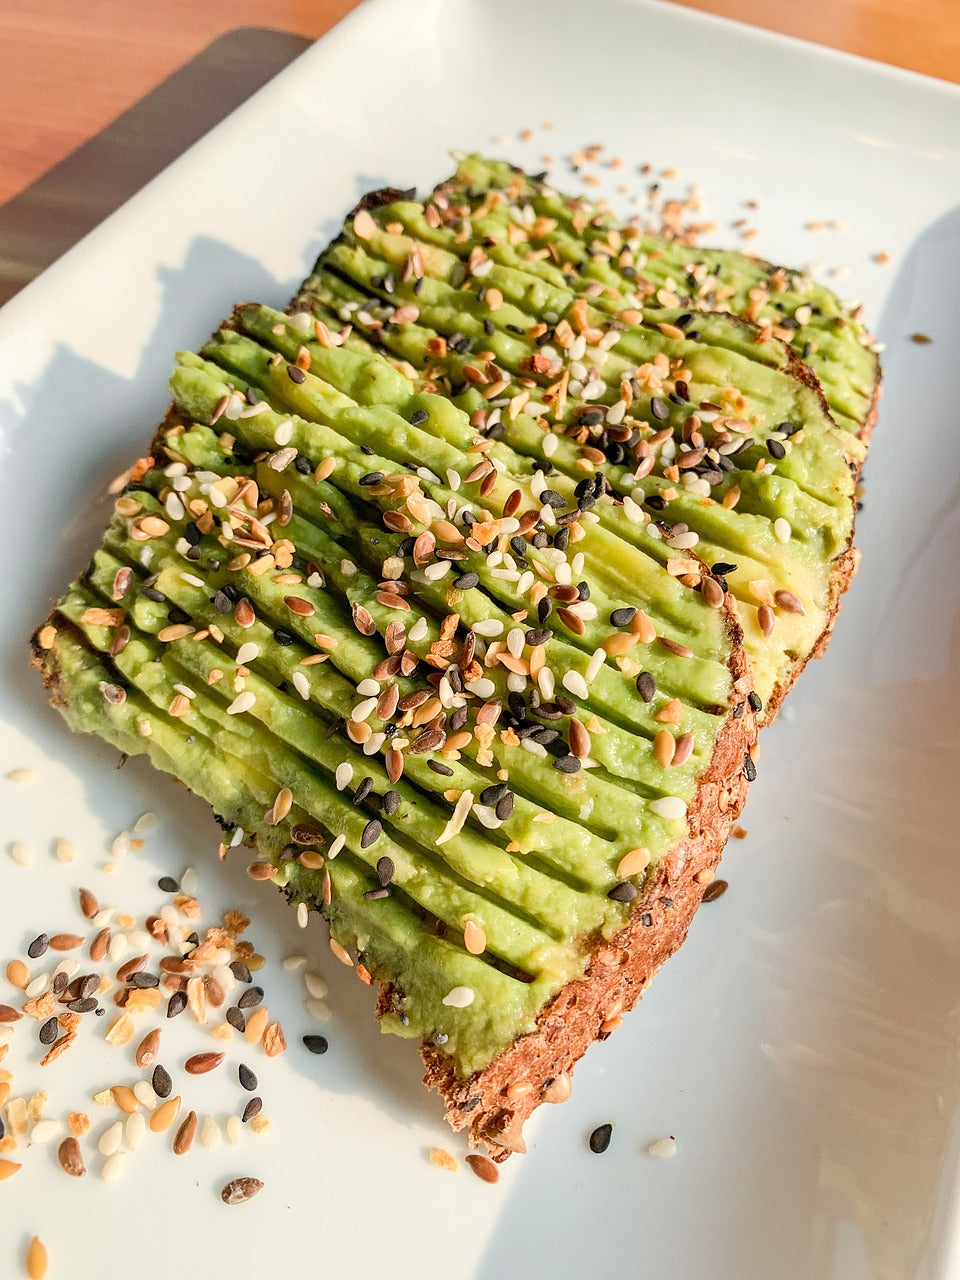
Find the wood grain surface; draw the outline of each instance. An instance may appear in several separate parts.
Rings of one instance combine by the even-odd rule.
[[[1,303],[307,46],[349,12],[356,0],[151,0],[0,0],[0,279]],[[960,0],[805,0],[791,5],[778,0],[678,0],[684,4],[939,77],[960,81]]]

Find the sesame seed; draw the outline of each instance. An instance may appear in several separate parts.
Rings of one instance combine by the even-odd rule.
[[[470,1006],[474,1001],[475,997],[475,993],[472,988],[465,986],[458,986],[453,988],[442,998],[442,1004],[448,1007],[462,1009]]]
[[[602,1154],[608,1149],[611,1141],[613,1128],[612,1124],[606,1122],[593,1130],[589,1138],[589,1146],[591,1151],[596,1154]]]

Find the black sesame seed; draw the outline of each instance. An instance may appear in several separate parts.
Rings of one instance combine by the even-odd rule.
[[[40,1026],[38,1034],[40,1043],[44,1045],[52,1044],[57,1037],[59,1027],[58,1018],[55,1016],[48,1019]]]
[[[165,893],[178,893],[180,888],[179,883],[172,877],[168,876],[164,876],[159,879],[158,884],[159,889]]]
[[[362,849],[366,849],[376,842],[382,832],[382,825],[378,819],[373,819],[367,823],[361,835],[360,846]]]
[[[736,571],[738,566],[731,562],[726,562],[720,561],[715,563],[711,567],[713,573],[721,576],[725,576]]]
[[[54,976],[51,986],[53,993],[58,999],[64,992],[69,982],[68,976],[65,972],[61,971]]]
[[[293,365],[287,365],[287,371],[288,377],[294,382],[301,385],[305,380],[306,375],[305,371]]]
[[[234,960],[229,966],[231,972],[238,982],[245,984],[249,984],[252,980],[252,975],[247,965],[242,960]]]
[[[748,696],[748,701],[750,706],[755,713],[759,713],[762,709],[762,700],[755,690],[751,690]]]
[[[66,1008],[73,1012],[82,1014],[83,1013],[92,1012],[97,1006],[97,1000],[92,997],[86,997],[73,1000],[67,1003]]]
[[[329,1046],[326,1037],[318,1034],[309,1034],[302,1037],[302,1042],[309,1052],[319,1055],[325,1054]]]
[[[561,772],[572,774],[578,772],[581,767],[581,761],[575,756],[568,754],[558,757],[554,762],[554,767]]]
[[[151,1083],[153,1089],[158,1098],[164,1099],[168,1097],[172,1091],[172,1080],[166,1069],[162,1065],[157,1064],[152,1074]]]
[[[245,1029],[245,1018],[241,1010],[236,1006],[231,1006],[226,1010],[225,1017],[226,1022],[236,1030],[242,1033]]]
[[[305,455],[299,454],[294,461],[294,465],[295,469],[299,474],[304,475],[310,474],[313,469],[310,460]]]
[[[569,544],[570,533],[569,528],[565,526],[560,528],[554,536],[553,543],[558,550],[565,551]]]
[[[263,988],[259,986],[249,986],[241,995],[237,1002],[237,1008],[244,1010],[258,1006],[262,1001],[264,993]]]
[[[392,790],[385,793],[383,799],[383,812],[389,817],[396,812],[401,802],[401,798],[398,792]]]
[[[626,903],[633,901],[636,897],[638,892],[635,886],[629,881],[625,881],[616,885],[609,891],[607,897],[615,901]]]
[[[612,1135],[612,1124],[606,1123],[594,1129],[589,1138],[589,1146],[591,1151],[596,1154],[601,1154],[607,1151],[610,1144]]]
[[[653,417],[658,420],[662,421],[668,418],[670,413],[670,407],[666,400],[660,397],[654,396],[650,402],[650,410]]]
[[[653,923],[652,916],[648,911],[641,914],[641,922],[644,927],[651,927]]]
[[[131,976],[131,984],[134,988],[141,989],[149,989],[159,986],[159,976],[155,974],[144,972],[139,972]]]
[[[782,442],[774,438],[767,439],[767,448],[772,457],[778,460],[783,459],[786,455],[786,449]]]
[[[651,702],[657,690],[655,677],[650,673],[646,671],[642,671],[636,678],[636,686],[643,701],[648,703]]]
[[[240,1063],[238,1067],[238,1074],[239,1082],[242,1088],[249,1092],[255,1092],[258,1086],[258,1080],[256,1074],[245,1063]]]
[[[554,701],[556,707],[562,715],[571,715],[575,713],[577,709],[577,704],[570,698],[564,694],[556,694]]]
[[[246,1105],[242,1114],[242,1122],[246,1123],[258,1115],[262,1109],[262,1098],[258,1096],[250,1099]]]
[[[481,804],[494,807],[507,792],[507,784],[503,782],[502,781],[485,788],[479,793],[479,799]]]
[[[378,485],[382,483],[384,479],[384,473],[380,471],[366,473],[359,478],[359,485],[366,487],[370,487]]]
[[[353,805],[359,805],[365,801],[373,788],[373,778],[368,776],[361,780],[354,793],[353,798]]]
[[[392,880],[395,873],[395,865],[392,859],[386,855],[378,859],[376,869],[378,878],[382,887],[386,887]]]
[[[167,1004],[166,1016],[170,1020],[183,1012],[187,1005],[187,998],[185,992],[179,991],[172,994]]]
[[[744,759],[743,773],[749,783],[755,781],[757,774],[757,768],[750,754],[746,753]]]
[[[40,958],[47,950],[49,945],[49,937],[45,934],[40,934],[29,945],[27,949],[27,954],[29,958],[34,959]]]
[[[496,817],[502,822],[507,820],[512,815],[515,804],[515,797],[512,793],[508,792],[495,804],[495,811]]]
[[[629,625],[637,613],[635,607],[620,607],[611,611],[610,620],[612,626],[619,627],[623,627]]]
[[[526,643],[533,647],[545,644],[552,637],[553,633],[549,628],[532,628],[526,632],[525,639]]]
[[[372,901],[385,899],[391,896],[391,889],[387,886],[381,886],[364,892],[363,897],[365,900]]]
[[[442,776],[452,776],[454,771],[450,766],[438,760],[432,758],[427,761],[428,767],[434,772]]]
[[[226,591],[221,589],[217,591],[212,600],[215,610],[221,614],[226,614],[230,612],[232,608],[232,602]]]
[[[479,582],[479,574],[475,572],[471,571],[454,579],[453,585],[456,589],[463,590],[467,590],[477,586]]]

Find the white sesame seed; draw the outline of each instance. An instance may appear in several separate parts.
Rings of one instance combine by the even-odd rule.
[[[307,962],[307,957],[305,954],[298,953],[287,956],[283,959],[280,966],[286,971],[294,971],[304,966]]]
[[[496,686],[492,680],[483,676],[480,680],[466,682],[465,686],[469,692],[482,699],[492,698],[496,690]]]
[[[305,1010],[310,1017],[321,1022],[329,1021],[331,1014],[330,1007],[324,999],[309,997],[304,1002],[304,1006]]]
[[[204,587],[204,581],[196,575],[186,572],[182,572],[180,575],[181,581],[188,585],[195,587]]]
[[[123,1121],[117,1120],[108,1127],[101,1136],[97,1144],[97,1149],[100,1154],[109,1157],[119,1150],[123,1137]]]
[[[327,855],[328,860],[332,860],[340,853],[344,846],[346,841],[345,835],[341,834],[334,839],[329,848]]]
[[[236,847],[243,841],[245,834],[244,829],[239,826],[234,829],[233,834],[231,838],[229,847]]]
[[[48,1119],[40,1121],[34,1125],[30,1133],[30,1138],[33,1143],[46,1143],[53,1139],[61,1131],[61,1125],[59,1121],[54,1119]]]
[[[133,1090],[135,1096],[140,1104],[148,1110],[154,1110],[158,1104],[158,1098],[149,1080],[140,1080],[135,1083]]]
[[[80,965],[79,959],[75,957],[66,957],[58,963],[53,972],[51,979],[61,972],[67,975],[68,979],[71,978],[78,972]]]
[[[598,647],[594,652],[590,659],[584,675],[585,680],[589,684],[596,678],[603,666],[607,655],[602,647]]]
[[[699,535],[695,532],[691,530],[665,539],[666,544],[674,549],[683,550],[693,549],[699,543]]]
[[[187,698],[192,701],[196,696],[196,691],[182,683],[175,683],[174,686],[175,690]]]
[[[408,640],[416,643],[424,639],[428,633],[428,624],[425,617],[420,617],[410,628],[408,634]]]
[[[442,1003],[446,1006],[454,1008],[465,1008],[470,1006],[473,1002],[475,998],[475,993],[472,988],[464,986],[459,986],[451,989],[443,998]]]
[[[45,991],[50,980],[46,973],[42,973],[29,982],[24,991],[25,996],[29,999],[33,999],[40,995]]]
[[[356,575],[358,571],[356,564],[349,559],[343,559],[340,564],[340,572],[345,577],[351,577]]]
[[[187,867],[182,874],[180,882],[182,891],[189,896],[194,896],[199,886],[198,877],[196,871],[191,867]]]
[[[510,629],[507,635],[506,640],[507,647],[511,655],[516,658],[521,657],[525,643],[525,635],[521,627],[515,627]]]
[[[529,753],[542,758],[546,757],[548,753],[545,747],[541,744],[536,742],[530,737],[521,739],[521,747]]]
[[[100,1177],[105,1182],[112,1182],[117,1180],[123,1172],[126,1156],[124,1152],[116,1151],[105,1162],[101,1170]]]
[[[200,1142],[205,1148],[214,1149],[220,1145],[222,1138],[221,1131],[216,1121],[210,1114],[205,1116],[200,1128]]]
[[[319,999],[324,999],[328,993],[327,983],[320,975],[313,972],[307,971],[303,976],[304,983],[309,995]]]
[[[537,684],[543,698],[548,701],[551,701],[555,692],[555,677],[551,668],[545,665],[538,674],[537,679]]]
[[[183,519],[185,512],[183,504],[176,492],[171,490],[166,497],[164,504],[164,509],[171,520],[176,521]]]
[[[256,697],[252,691],[244,691],[240,693],[226,709],[227,714],[232,715],[241,714],[249,710],[255,705]]]
[[[128,1116],[124,1125],[124,1135],[127,1146],[132,1151],[137,1149],[144,1134],[146,1126],[145,1118],[142,1112],[136,1111]]]
[[[243,1127],[241,1117],[235,1114],[228,1117],[225,1125],[226,1137],[227,1142],[233,1146],[239,1146]]]
[[[55,841],[54,851],[55,857],[62,862],[69,863],[76,860],[77,852],[76,846],[69,840],[64,837],[60,837]]]
[[[302,930],[307,927],[309,920],[309,910],[305,902],[298,903],[296,916],[298,925]]]
[[[779,542],[785,544],[789,542],[791,537],[792,531],[790,524],[785,518],[781,517],[775,520],[773,525],[774,533]]]
[[[648,805],[651,812],[667,820],[679,820],[685,818],[687,811],[687,805],[678,797],[666,796],[651,800]]]
[[[108,952],[110,960],[115,963],[120,961],[127,952],[128,948],[128,943],[126,937],[123,933],[115,933],[111,936],[108,948]]]
[[[542,447],[542,453],[545,458],[552,458],[556,453],[559,443],[559,438],[554,432],[547,432],[544,437]]]
[[[246,666],[255,660],[260,654],[260,648],[255,642],[249,641],[243,643],[238,649],[236,657],[236,662],[238,666]]]
[[[380,693],[381,687],[378,681],[369,677],[360,681],[356,688],[357,693],[363,697],[377,696]]]
[[[497,829],[501,824],[500,819],[498,819],[494,808],[488,805],[476,804],[473,807],[473,813],[484,827],[488,829]]]
[[[574,602],[567,606],[567,610],[575,616],[580,618],[585,621],[589,621],[594,620],[598,615],[597,605],[592,601],[587,600]]]
[[[428,582],[435,582],[440,580],[450,572],[451,566],[451,562],[446,560],[433,561],[422,570],[424,577]]]
[[[677,1144],[675,1139],[671,1136],[658,1139],[647,1147],[647,1153],[655,1158],[666,1159],[673,1158],[677,1152]]]
[[[288,445],[292,437],[293,431],[293,424],[291,420],[287,419],[280,422],[277,426],[274,433],[274,441],[279,446],[284,446]]]
[[[351,713],[351,717],[354,721],[361,722],[366,721],[376,708],[377,702],[377,697],[368,697],[355,705]]]
[[[292,682],[294,687],[303,700],[309,700],[310,694],[310,687],[307,675],[302,670],[298,670],[293,673]]]
[[[575,671],[569,670],[562,676],[562,684],[565,689],[576,697],[582,699],[586,699],[589,695],[587,683],[583,675]]]
[[[379,752],[386,738],[385,732],[374,732],[362,746],[362,751],[365,756],[371,756]]]
[[[526,570],[520,575],[516,586],[517,594],[522,596],[527,594],[535,583],[535,576],[531,570]]]
[[[526,687],[527,683],[526,677],[518,673],[508,673],[506,684],[509,692],[522,693]]]
[[[338,791],[344,790],[350,783],[354,774],[353,766],[348,762],[342,762],[337,767],[335,774],[335,784]]]

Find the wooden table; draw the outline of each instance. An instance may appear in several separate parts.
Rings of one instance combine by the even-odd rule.
[[[353,8],[357,0],[80,0],[2,0],[0,26],[0,303],[15,292],[254,90]],[[770,0],[678,0],[686,4],[928,74],[960,81],[960,0],[806,0],[790,6]],[[408,0],[414,15],[418,0]]]

